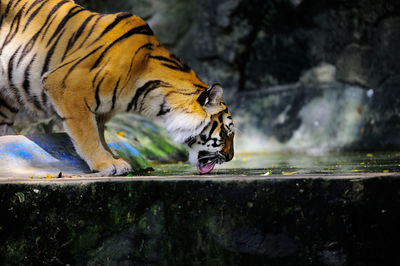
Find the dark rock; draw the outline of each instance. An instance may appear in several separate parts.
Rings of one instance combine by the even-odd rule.
[[[84,4],[101,11],[130,11],[145,18],[163,43],[190,65],[206,83],[221,82],[225,88],[225,98],[233,113],[234,119],[243,136],[258,134],[263,150],[278,149],[298,150],[296,134],[303,143],[300,147],[310,149],[318,148],[321,142],[328,143],[329,148],[336,149],[345,147],[359,149],[367,147],[381,148],[400,147],[398,140],[392,135],[400,127],[396,87],[400,65],[400,1],[370,0],[342,1],[338,0],[250,0],[161,1],[157,0],[143,1],[104,0],[100,1],[80,0]],[[306,106],[323,95],[326,88],[332,92],[327,103],[320,102],[320,110],[324,110],[319,117],[325,126],[320,134],[320,141],[315,141],[315,136],[299,129],[310,126],[304,113],[311,108]],[[324,64],[328,64],[336,70],[331,85],[323,87],[317,84],[304,83],[304,75]],[[354,95],[355,90],[360,104],[355,108],[362,111],[361,126],[358,119],[352,122],[348,119],[344,122],[339,118],[348,117],[355,111],[343,106],[349,100],[341,98]],[[264,91],[272,91],[282,87],[290,87],[300,81],[301,86],[294,85],[297,89],[284,90],[279,93],[265,95]],[[246,147],[246,137],[238,138],[238,147]],[[325,113],[324,104],[343,107],[344,109],[333,107]],[[345,141],[328,140],[340,135]],[[373,93],[367,100],[360,95]],[[254,99],[247,95],[257,95],[262,98]],[[243,117],[247,117],[247,125],[243,125]],[[349,112],[345,116],[342,111]],[[255,120],[256,124],[250,125]]]
[[[159,265],[327,265],[397,265],[400,261],[398,247],[400,215],[398,211],[400,183],[399,175],[381,177],[377,174],[368,178],[351,178],[340,176],[317,178],[313,176],[298,176],[290,178],[273,177],[269,179],[258,177],[232,178],[134,178],[117,178],[113,180],[69,179],[46,181],[34,180],[10,183],[2,181],[0,185],[0,212],[2,216],[0,223],[0,265],[101,265],[105,264],[142,265],[154,264]]]

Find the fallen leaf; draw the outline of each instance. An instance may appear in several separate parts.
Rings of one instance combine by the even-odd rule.
[[[265,172],[267,173],[262,174],[262,176],[267,176],[272,175],[272,171],[268,170],[270,171]]]
[[[282,171],[282,175],[292,175],[298,173],[296,172],[286,172]]]
[[[116,134],[121,137],[125,137],[125,133],[121,131],[119,132],[116,133]]]

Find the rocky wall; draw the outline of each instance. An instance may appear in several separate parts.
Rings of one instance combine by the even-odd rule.
[[[246,151],[248,139],[257,139],[257,148],[265,151],[276,150],[321,149],[325,150],[340,149],[357,149],[400,148],[400,142],[397,132],[400,128],[400,93],[398,89],[400,82],[400,2],[381,0],[249,0],[205,0],[201,1],[159,0],[79,0],[82,5],[101,12],[130,11],[146,19],[160,40],[194,69],[204,81],[211,83],[218,81],[224,85],[226,102],[231,106],[238,130],[237,139],[237,150]],[[321,82],[317,69],[327,67],[331,70],[329,79]]]

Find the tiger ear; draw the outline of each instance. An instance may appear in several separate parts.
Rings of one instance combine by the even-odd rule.
[[[223,92],[222,86],[219,84],[213,84],[209,89],[201,93],[197,100],[201,106],[202,105],[204,107],[208,107],[215,106],[220,104],[222,98]]]

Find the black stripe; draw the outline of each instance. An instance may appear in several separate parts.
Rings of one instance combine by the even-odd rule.
[[[29,78],[30,72],[31,67],[36,57],[36,53],[32,58],[30,62],[26,68],[24,72],[24,77],[23,88],[28,95],[30,91],[30,82]]]
[[[101,79],[96,87],[95,96],[96,105],[95,112],[97,111],[101,104],[100,98],[99,95],[100,87],[105,78],[105,76],[103,76],[102,79]]]
[[[197,84],[193,84],[195,87],[200,88],[206,90],[208,90],[208,87],[202,86],[204,85]]]
[[[218,126],[218,122],[216,121],[214,121],[212,125],[212,127],[209,133],[209,135],[208,139],[211,139],[211,137],[213,133],[217,127]]]
[[[170,112],[171,109],[170,108],[166,108],[166,103],[165,98],[163,104],[161,104],[160,109],[157,115],[155,116],[161,116],[167,114],[169,112]]]
[[[21,1],[22,0],[17,0],[14,4],[12,8],[15,8]]]
[[[187,92],[179,91],[173,90],[175,91],[169,91],[166,95],[166,97],[170,96],[172,94],[180,94],[189,96],[192,95],[201,94],[199,93],[203,91],[201,90],[197,90],[193,92]]]
[[[113,110],[115,106],[116,100],[116,95],[118,87],[120,82],[120,78],[119,78],[113,91],[112,103],[111,110]]]
[[[31,14],[26,23],[23,30],[24,33],[26,29],[29,25],[31,21],[35,18],[38,13],[46,3],[48,1],[43,1],[43,3]],[[28,12],[32,7],[33,9],[34,3],[35,5],[40,2],[40,0],[38,0],[34,2],[28,9]]]
[[[15,94],[15,95],[17,98],[18,102],[20,101],[19,96],[20,96],[18,91],[16,87],[14,86],[13,81],[13,80],[14,62],[16,54],[18,53],[21,47],[20,45],[13,54],[10,59],[8,63],[8,75],[9,85],[12,91],[13,90]]]
[[[76,7],[71,8],[66,16],[64,16],[64,17],[58,25],[56,29],[53,34],[48,41],[48,42],[46,46],[47,48],[53,40],[60,32],[65,26],[70,19],[76,15],[83,11],[85,11],[85,9],[84,9],[79,6],[74,6]],[[79,10],[76,10],[77,9]]]
[[[202,106],[204,106],[208,97],[209,97],[209,92],[210,91],[206,90],[202,92],[197,99],[197,102]]]
[[[140,112],[141,112],[144,105],[144,101],[146,97],[149,93],[155,89],[156,89],[162,86],[170,86],[162,82],[158,82],[160,83],[155,84],[151,87],[147,89],[143,95],[141,102],[140,108]],[[135,104],[135,110],[136,108],[136,102]],[[139,100],[139,97],[138,98]]]
[[[95,63],[92,67],[91,70],[92,70],[98,66],[103,59],[105,55],[108,51],[110,49],[116,44],[121,41],[130,37],[136,34],[151,35],[153,35],[153,33],[149,26],[146,23],[145,25],[139,26],[134,28],[127,32],[123,35],[111,43],[102,53],[98,58]]]
[[[95,113],[90,107],[87,102],[86,98],[85,97],[84,101],[86,105],[86,106],[91,113],[95,114]]]
[[[169,84],[164,82],[160,82],[159,84],[154,84],[156,85],[152,87],[148,89],[147,89],[142,98],[140,109],[140,113],[141,112],[144,105],[144,100],[149,93],[155,89],[159,88],[160,87],[170,87],[170,85]],[[136,110],[136,105],[135,108]]]
[[[62,61],[64,60],[67,54],[67,53],[73,46],[82,34],[84,30],[89,22],[94,16],[94,14],[92,14],[84,20],[84,21],[75,33],[70,37],[69,41],[61,60]]]
[[[127,18],[132,17],[132,14],[125,12],[121,13],[116,14],[116,17],[114,21],[106,27],[103,31],[90,45],[94,44],[97,41],[101,38],[108,32],[111,30],[119,23],[123,20]]]
[[[220,113],[220,115],[218,117],[219,122],[222,123],[223,121],[223,113]]]
[[[65,29],[63,29],[61,33],[59,35],[57,39],[51,47],[47,53],[43,66],[42,70],[41,75],[42,76],[47,72],[49,68],[49,64],[53,54],[60,39],[64,33],[65,31]]]
[[[6,8],[5,12],[6,16],[8,14],[12,4],[14,1],[15,0],[10,0]]]
[[[133,64],[137,54],[143,49],[154,50],[153,48],[153,44],[151,43],[147,43],[143,45],[136,50],[134,55],[131,61],[131,62],[127,75],[127,77],[129,77],[131,73],[133,66]]]
[[[107,65],[109,61],[107,63],[103,64],[101,68],[99,69],[98,70],[94,77],[92,81],[92,85],[94,89],[96,82],[96,81],[99,76],[102,72],[102,71]]]
[[[1,116],[7,119],[9,118],[7,115],[0,111],[0,116]],[[0,106],[1,108],[1,104]]]
[[[187,147],[192,147],[192,145],[196,143],[196,138],[195,137],[191,137],[186,140],[185,139],[185,143],[189,146]]]
[[[48,31],[51,27],[54,21],[56,20],[57,16],[56,14],[50,21],[47,25],[47,26],[44,31],[42,35],[41,40],[42,41],[48,36],[47,33]]]
[[[68,72],[64,77],[63,81],[62,82],[62,86],[65,87],[65,82],[68,77],[70,74],[77,66],[78,65],[86,59],[97,51],[104,46],[102,46],[102,45],[98,47],[93,50],[85,56],[82,58],[71,67]]]
[[[48,24],[50,19],[51,19],[58,9],[59,9],[65,4],[71,1],[68,0],[64,0],[55,5],[46,18],[44,25],[41,28],[38,32],[38,33],[42,31],[44,27]],[[44,37],[47,36],[47,31],[51,24],[54,20],[56,18],[53,18],[53,19],[50,24],[49,24],[42,37],[42,41]]]
[[[149,58],[154,59],[160,61],[166,62],[167,63],[162,63],[162,65],[174,70],[185,72],[187,72],[186,73],[190,71],[190,68],[186,65],[185,65],[178,61],[168,58],[161,56],[149,56]]]
[[[30,93],[30,79],[29,81],[30,70],[33,63],[37,56],[36,53],[32,58],[30,62],[26,68],[24,72],[24,77],[23,88],[26,94],[26,99],[27,99],[33,103],[37,109],[42,110],[42,107],[40,103],[37,99],[36,96],[31,96]]]
[[[189,72],[190,70],[189,66],[183,63],[180,58],[179,58],[175,55],[173,54],[169,55],[180,63],[183,69],[187,69]]]
[[[34,0],[31,4],[27,9],[25,15],[26,17],[30,11],[38,4],[41,2],[45,1],[43,0]]]
[[[43,89],[41,96],[42,100],[42,104],[45,108],[46,107],[48,99],[47,100],[47,96],[44,90]]]
[[[11,56],[9,61],[8,64],[8,80],[9,80],[11,84],[12,82],[12,74],[14,66],[14,62],[16,54],[18,53],[21,47],[20,45],[14,52],[12,56]]]
[[[42,106],[36,95],[32,95],[34,96],[31,96],[33,103],[37,109],[42,110]]]
[[[150,89],[154,89],[160,86],[160,85],[162,81],[158,80],[154,80],[146,82],[142,87],[141,87],[137,89],[135,94],[131,101],[130,102],[127,107],[127,112],[129,112],[132,108],[134,104],[134,110],[136,110],[139,97],[147,90]]]
[[[53,15],[60,7],[67,3],[68,3],[72,2],[69,0],[64,0],[58,3],[53,8],[50,12],[48,16],[49,17]]]
[[[99,20],[104,16],[106,15],[103,14],[99,14],[97,18],[93,25],[92,25],[85,38],[81,43],[77,49],[80,49],[91,35]]]
[[[39,31],[40,33],[43,29],[48,23],[51,18],[55,12],[65,4],[71,1],[68,0],[64,0],[56,4],[49,13],[47,17],[46,18],[45,22]]]
[[[154,59],[160,61],[162,61],[173,64],[174,65],[178,68],[180,67],[180,64],[176,61],[166,57],[162,56],[149,56],[149,58]]]
[[[19,61],[21,61],[33,48],[40,34],[47,25],[53,14],[56,11],[63,5],[71,1],[67,0],[64,0],[60,2],[55,6],[53,8],[50,12],[41,28],[39,29],[27,43],[24,48],[21,56]]]
[[[162,56],[149,56],[149,58],[155,59],[161,61],[167,62],[168,63],[172,63],[172,64],[177,66],[178,68],[179,66],[178,62],[176,62],[176,61],[166,57]]]
[[[0,122],[0,125],[4,125],[11,126],[15,123],[13,122],[9,122],[11,123],[5,122]]]
[[[0,97],[0,106],[4,106],[6,108],[11,112],[13,113],[17,113],[19,110],[13,107],[8,104],[2,99]]]
[[[63,64],[57,67],[57,68],[53,70],[51,71],[55,71],[65,66],[70,64],[79,59],[80,58],[76,58]]]
[[[28,41],[23,50],[20,57],[18,63],[17,62],[18,66],[21,62],[31,50],[32,50],[35,43],[39,34],[36,34]]]
[[[18,31],[22,13],[27,3],[26,2],[23,6],[15,16],[11,24],[10,29],[0,50],[0,54],[1,54],[5,46],[14,38]],[[15,24],[15,28],[14,26]]]
[[[203,128],[200,134],[200,137],[201,141],[205,141],[206,140],[206,136],[204,135],[202,135],[206,128],[207,129],[209,126],[213,121],[211,119]],[[197,131],[199,128],[200,127],[204,124],[205,120],[203,120],[196,128],[195,130]]]
[[[205,145],[208,141],[212,139],[211,137],[213,133],[217,127],[218,126],[218,122],[217,121],[213,121],[212,127],[209,133],[209,136],[205,139],[201,137],[202,142],[203,140],[203,145]],[[212,145],[215,147],[219,146],[221,145],[215,145],[217,146]],[[204,129],[208,128],[208,125],[204,128]]]
[[[178,67],[177,66],[168,64],[162,63],[162,65],[173,70],[179,71],[187,73],[191,70],[189,69],[185,69]]]

